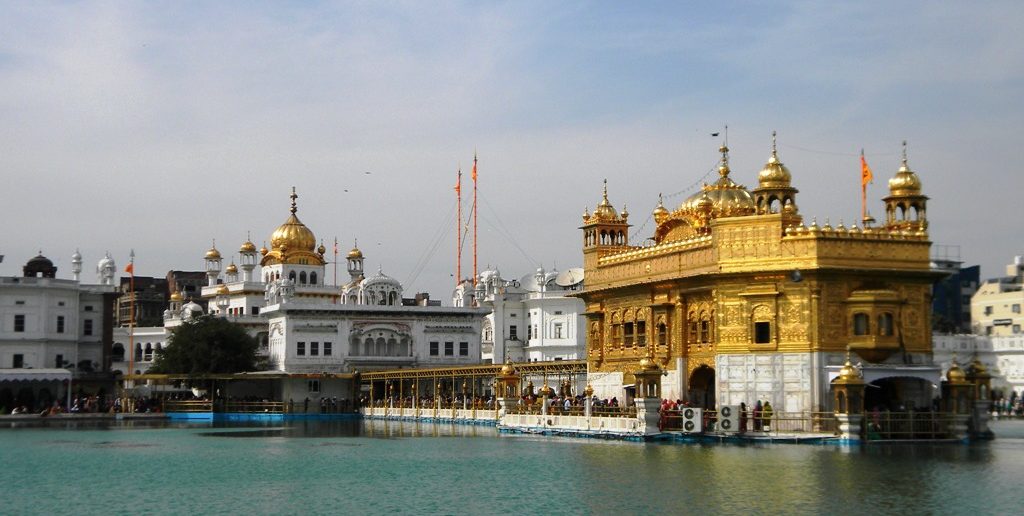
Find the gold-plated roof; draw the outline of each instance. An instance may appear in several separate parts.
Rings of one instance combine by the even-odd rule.
[[[347,257],[349,259],[359,259],[363,258],[363,254],[358,247],[354,247],[348,252]]]
[[[849,348],[847,350],[845,365],[841,368],[837,379],[844,383],[859,383],[863,382],[863,376],[860,370],[851,364],[851,356]]]
[[[215,244],[205,253],[204,258],[208,260],[218,260],[222,258],[221,253],[216,249]]]
[[[603,198],[596,208],[592,218],[598,221],[614,221],[619,219],[619,214],[611,204],[608,199],[607,180],[604,181]]]
[[[296,200],[298,196],[293,186],[291,197],[290,215],[286,221],[275,229],[271,236],[271,250],[264,254],[261,262],[262,266],[278,263],[300,263],[314,265],[325,265],[322,257],[314,252],[316,245],[316,238],[313,232],[296,217],[297,207]]]
[[[217,294],[222,295],[224,295],[229,294],[229,290],[227,286],[228,285],[222,284],[221,283],[217,291]]]
[[[692,195],[680,206],[680,210],[694,213],[704,211],[710,202],[712,218],[750,215],[755,212],[755,203],[749,191],[743,186],[736,183],[729,177],[730,171],[728,160],[728,147],[724,145],[719,149],[722,154],[722,158],[719,167],[720,178],[715,183],[703,186],[702,190]]]
[[[952,359],[951,364],[946,373],[947,381],[953,383],[961,383],[966,382],[966,374],[962,368],[957,364],[955,356]]]
[[[906,143],[904,140],[903,145],[902,160],[901,165],[894,177],[890,178],[888,183],[891,195],[920,195],[922,188],[921,179],[909,168],[906,153]]]
[[[646,357],[640,360],[639,365],[640,371],[645,372],[655,371],[660,369],[654,361]]]
[[[232,262],[225,269],[225,273],[228,274],[237,274],[238,270],[237,266]]]
[[[663,221],[669,216],[669,211],[664,207],[663,201],[662,194],[659,193],[659,201],[657,207],[653,210],[653,215],[655,222],[660,224]]]
[[[254,243],[247,239],[240,247],[239,251],[242,253],[247,253],[256,252],[256,248]]]
[[[790,171],[778,158],[776,144],[776,134],[773,130],[772,135],[772,145],[771,154],[767,162],[758,175],[759,186],[762,188],[770,188],[789,187],[791,182],[792,177]]]

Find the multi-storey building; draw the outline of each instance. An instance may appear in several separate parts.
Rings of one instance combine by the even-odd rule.
[[[583,303],[580,299],[568,295],[583,289],[583,270],[576,268],[561,272],[546,272],[542,268],[518,280],[504,280],[497,269],[488,270],[481,273],[475,286],[469,281],[463,281],[456,289],[453,298],[454,306],[471,306],[475,304],[490,311],[483,320],[481,354],[484,363],[502,363],[510,360],[515,362],[532,361],[575,360],[582,357],[585,345],[585,320],[582,315]]]
[[[971,299],[971,317],[975,333],[990,336],[1007,336],[1020,335],[1024,326],[1024,315],[1021,310],[1024,305],[1024,256],[1016,256],[1013,263],[1007,266],[1007,276],[986,280]]]
[[[82,262],[82,256],[76,251],[72,258],[73,279],[56,278],[57,269],[52,262],[41,254],[29,260],[23,268],[23,277],[0,277],[0,395],[0,406],[10,409],[15,401],[28,407],[39,406],[62,396],[58,391],[66,390],[65,379],[81,390],[111,389],[113,385],[108,366],[113,323],[112,319],[115,288],[112,283],[113,263],[109,256],[100,261],[99,284],[87,285],[79,281]],[[15,377],[18,381],[5,381]]]
[[[593,213],[585,212],[581,226],[586,287],[580,296],[585,302],[588,328],[587,357],[591,384],[600,397],[629,394],[642,358],[652,360],[664,371],[663,396],[685,399],[702,406],[770,401],[779,410],[788,412],[824,410],[831,406],[830,382],[838,375],[848,349],[856,354],[866,380],[877,388],[867,388],[867,405],[931,406],[942,371],[932,362],[930,291],[938,274],[930,269],[926,201],[918,175],[909,169],[905,148],[901,167],[889,181],[889,193],[884,199],[886,218],[880,225],[867,217],[862,226],[805,221],[797,206],[791,171],[781,163],[773,143],[770,158],[757,177],[758,186],[751,191],[733,180],[726,146],[721,147],[720,177],[671,210],[660,202],[652,214],[656,227],[648,245],[630,244],[628,212],[614,209],[606,192]]]

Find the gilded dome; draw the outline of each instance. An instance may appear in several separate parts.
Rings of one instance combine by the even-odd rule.
[[[347,257],[349,259],[363,259],[363,254],[358,247],[354,247],[348,252]]]
[[[789,170],[778,158],[775,143],[775,135],[773,131],[773,141],[771,154],[767,162],[758,175],[759,186],[762,188],[768,188],[789,187],[791,182],[792,177]]]
[[[501,375],[506,376],[516,375],[516,372],[511,362],[512,361],[507,361],[501,369]]]
[[[728,163],[728,147],[723,145],[720,149],[722,160],[719,167],[720,179],[714,183],[703,187],[701,191],[694,194],[681,204],[680,209],[692,212],[704,211],[710,202],[711,214],[716,217],[740,216],[753,214],[755,210],[755,203],[749,191],[744,187],[736,183],[729,177],[730,169]]]
[[[175,302],[180,302],[184,299],[180,292],[176,291],[170,295],[170,301]]]
[[[229,291],[228,286],[222,283],[217,290],[217,294],[220,295],[225,295],[229,294]]]
[[[662,194],[659,194],[659,201],[657,206],[654,210],[652,214],[656,223],[660,224],[663,221],[669,216],[669,212],[663,204]]]
[[[966,382],[966,375],[962,368],[958,365],[954,357],[951,364],[950,368],[946,372],[947,381],[954,383],[961,383]]]
[[[228,274],[237,274],[238,270],[237,266],[233,263],[230,263],[225,269],[225,273]]]
[[[655,371],[660,369],[654,361],[646,357],[640,360],[639,365],[640,371],[645,372]]]
[[[317,250],[316,250],[318,254],[323,255],[326,253],[326,249],[322,241],[321,242],[319,246],[318,245]]]
[[[922,185],[918,176],[909,168],[906,153],[906,142],[903,143],[902,163],[896,174],[888,182],[891,195],[918,195],[921,193]]]
[[[256,248],[254,243],[248,240],[242,244],[239,250],[242,253],[247,253],[256,252]]]
[[[219,260],[222,258],[221,253],[217,250],[215,246],[213,246],[205,253],[204,258],[208,260]]]
[[[293,204],[293,211],[289,218],[272,233],[271,240],[271,244],[274,249],[302,250],[313,251],[316,245],[316,238],[312,231],[299,220],[295,214]]]
[[[863,381],[863,377],[859,369],[855,367],[851,364],[850,355],[848,350],[845,363],[839,372],[838,379],[846,383],[855,383]]]

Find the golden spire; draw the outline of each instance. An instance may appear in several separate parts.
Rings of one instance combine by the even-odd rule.
[[[290,196],[291,200],[291,207],[290,209],[292,214],[295,214],[297,211],[297,207],[296,200],[298,196],[296,192],[296,189],[293,185],[292,190],[292,192]]]
[[[719,168],[719,172],[722,177],[727,177],[730,172],[728,161],[728,153],[729,149],[725,143],[719,149],[720,153],[721,151],[722,156]]]

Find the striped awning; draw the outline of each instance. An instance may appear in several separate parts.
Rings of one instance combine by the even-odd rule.
[[[18,369],[0,369],[0,382],[31,381],[63,381],[72,379],[72,374],[70,370],[57,368],[45,369],[32,369],[20,368]]]

